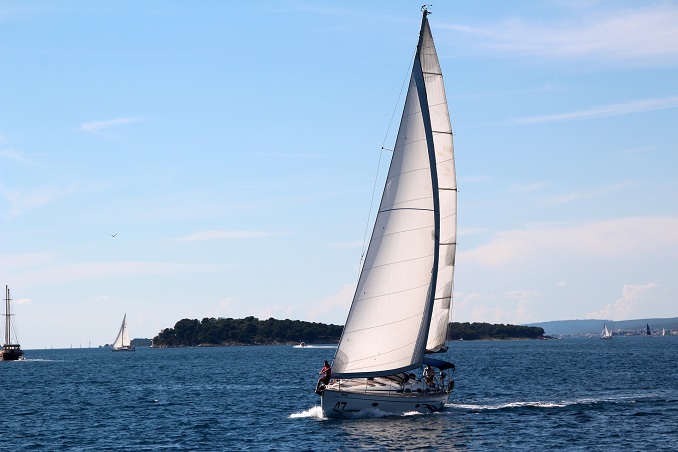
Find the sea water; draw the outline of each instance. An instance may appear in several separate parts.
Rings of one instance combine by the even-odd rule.
[[[334,348],[277,346],[160,349],[138,348],[136,352],[112,352],[106,349],[26,350],[26,361],[0,363],[2,434],[0,449],[11,450],[238,450],[678,450],[678,336],[668,337],[618,337],[608,340],[582,338],[544,341],[461,341],[451,343],[445,358],[456,363],[456,385],[444,412],[395,416],[376,411],[356,417],[332,420],[323,418],[313,389],[323,361],[332,359]]]

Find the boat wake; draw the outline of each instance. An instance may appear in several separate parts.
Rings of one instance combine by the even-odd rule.
[[[514,408],[527,407],[544,408],[565,407],[574,403],[560,402],[534,401],[526,401],[524,402],[513,402],[493,404],[462,404],[450,403],[446,404],[446,408],[453,408],[477,411],[492,410],[498,410]]]
[[[657,393],[650,395],[640,395],[618,396],[583,398],[569,400],[553,401],[520,401],[491,404],[476,404],[450,403],[446,404],[446,408],[458,409],[475,411],[500,410],[518,408],[559,408],[571,406],[593,405],[609,403],[620,404],[633,403],[657,397]]]
[[[292,347],[294,348],[303,349],[334,349],[338,347],[335,345],[303,345],[305,346],[300,345],[296,345]]]
[[[65,362],[62,360],[53,359],[33,358],[23,358],[19,360],[15,360],[18,362]]]

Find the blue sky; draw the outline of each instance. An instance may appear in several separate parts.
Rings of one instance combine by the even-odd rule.
[[[355,286],[374,183],[382,184],[388,155],[380,156],[381,145],[392,146],[399,118],[398,99],[418,37],[421,4],[411,1],[343,2],[2,1],[0,13],[0,282],[10,286],[15,305],[17,332],[24,348],[95,346],[112,342],[125,312],[133,337],[151,337],[183,318],[259,316],[343,324]],[[621,319],[678,316],[678,177],[678,3],[667,1],[451,1],[434,4],[430,20],[444,75],[455,140],[459,194],[459,239],[452,320],[517,323],[579,318]]]

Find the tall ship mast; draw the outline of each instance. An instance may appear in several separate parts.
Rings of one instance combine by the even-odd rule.
[[[12,324],[11,303],[10,290],[6,284],[5,313],[5,330],[4,343],[2,347],[2,351],[0,354],[0,359],[6,361],[11,361],[23,359],[24,352],[21,349],[20,344],[12,342]]]

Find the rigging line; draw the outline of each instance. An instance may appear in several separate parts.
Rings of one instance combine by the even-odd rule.
[[[408,80],[408,76],[410,73],[416,54],[416,48],[410,61],[402,84],[401,89],[386,131],[382,144],[373,186],[373,190],[364,234],[358,271],[359,273],[358,277],[360,277],[360,273],[366,252],[366,244],[372,210],[373,208],[381,160],[383,156],[384,150],[394,151],[385,147],[385,143],[388,137],[393,121],[395,115],[405,86]]]

